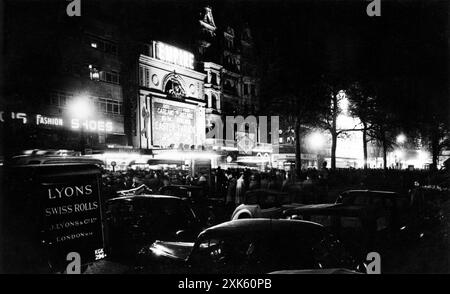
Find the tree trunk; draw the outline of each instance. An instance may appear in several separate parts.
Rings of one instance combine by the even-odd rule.
[[[363,125],[363,145],[364,163],[364,170],[367,170],[368,153],[367,150],[367,126],[364,122]]]
[[[299,180],[301,175],[301,138],[300,123],[298,119],[295,123],[295,129],[294,127],[295,135],[295,161],[296,175],[296,179]]]
[[[383,142],[382,140],[383,150],[383,165],[385,170],[387,170],[387,144],[385,136],[383,136]]]
[[[335,132],[333,132],[331,133],[332,137],[331,156],[331,169],[334,170],[336,169],[336,157],[337,139],[337,133]]]
[[[331,134],[332,138],[331,155],[331,169],[334,170],[336,169],[336,156],[337,140],[338,134],[337,129],[337,125],[338,105],[338,100],[336,95],[332,95],[332,104],[333,102],[332,109],[332,127]]]
[[[432,164],[431,169],[433,170],[437,170],[438,166],[439,155],[440,151],[439,136],[435,136],[437,135],[435,133],[432,138],[431,146],[432,156]]]

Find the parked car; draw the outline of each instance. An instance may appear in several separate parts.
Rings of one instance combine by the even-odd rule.
[[[210,198],[206,194],[204,188],[199,186],[185,185],[170,185],[159,188],[159,194],[164,195],[169,195],[176,196],[189,201],[194,211],[204,225],[210,226],[218,223],[225,220],[223,213],[224,211],[224,203],[222,199]]]
[[[212,227],[202,232],[194,242],[179,242],[157,241],[151,245],[143,247],[138,258],[141,271],[151,273],[206,273],[235,274],[250,273],[254,274],[265,273],[278,270],[301,269],[318,269],[328,267],[342,267],[346,260],[341,251],[336,249],[341,245],[337,240],[329,238],[321,225],[304,221],[264,219],[247,219],[230,221]]]
[[[248,191],[244,196],[244,202],[237,207],[232,214],[231,219],[232,220],[248,218],[281,218],[284,210],[302,205],[298,203],[292,203],[291,198],[289,194],[273,190],[258,189],[256,190]]]
[[[410,228],[414,216],[411,209],[408,197],[393,192],[364,190],[351,190],[341,193],[334,204],[314,204],[288,209],[284,211],[284,217],[291,219],[300,219],[319,223],[325,226],[329,232],[334,234],[345,243],[347,249],[351,250],[352,254],[357,260],[363,258],[366,254],[372,250],[379,250],[386,247],[402,238]]]
[[[440,223],[445,217],[445,212],[443,209],[445,202],[450,199],[450,179],[445,180],[438,185],[417,186],[409,191],[409,193],[412,202],[417,212],[417,214],[423,221],[424,225],[434,225]]]
[[[201,230],[200,222],[193,211],[188,202],[184,201],[177,197],[161,195],[130,195],[111,199],[106,202],[106,227],[107,251],[110,256],[122,258],[123,257],[133,257],[144,244],[150,243],[158,239],[182,241],[185,240],[195,240],[195,238]]]
[[[284,270],[276,271],[268,273],[269,274],[284,274],[282,275],[291,274],[363,274],[360,272],[343,268],[331,268],[329,269],[324,269],[304,270]]]
[[[101,160],[83,156],[69,156],[55,155],[22,155],[16,156],[12,158],[9,164],[12,166],[34,165],[55,164],[93,164],[98,166],[104,169],[104,162]]]
[[[341,203],[345,206],[360,206],[365,207],[369,211],[375,213],[376,218],[376,228],[378,231],[388,229],[394,233],[407,228],[414,226],[417,219],[414,206],[409,195],[386,191],[362,190],[350,190],[342,193],[337,198],[336,203]]]

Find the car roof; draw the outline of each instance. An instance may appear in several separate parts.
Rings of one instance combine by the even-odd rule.
[[[250,190],[246,192],[246,194],[259,193],[276,194],[280,194],[282,195],[287,194],[286,192],[282,192],[277,190],[269,189],[253,189],[255,190]]]
[[[168,186],[164,186],[160,189],[169,188],[177,188],[188,189],[186,190],[191,189],[203,189],[202,187],[189,185],[166,185]]]
[[[356,214],[360,211],[362,211],[366,208],[363,206],[348,205],[336,204],[331,204],[326,206],[312,205],[306,205],[288,209],[284,211],[285,215],[303,214],[312,215],[321,215],[328,216],[335,215],[344,217],[347,216],[352,216]]]
[[[90,163],[104,165],[103,161],[98,159],[86,157],[78,156],[69,156],[47,155],[36,155],[38,156],[30,155],[20,155],[12,158],[12,163],[15,165],[41,164],[52,164],[75,163]]]
[[[143,195],[128,195],[117,197],[107,200],[107,202],[112,202],[125,200],[126,201],[139,200],[154,199],[158,199],[177,200],[183,200],[180,198],[175,196],[161,195],[153,195],[145,194]]]
[[[372,190],[347,190],[343,192],[341,194],[358,193],[364,193],[379,194],[379,196],[384,196],[388,197],[400,196],[400,194],[396,192],[390,191]]]
[[[242,219],[230,221],[211,227],[202,232],[198,237],[210,237],[228,235],[236,233],[256,234],[267,233],[277,231],[303,231],[307,232],[318,231],[322,231],[323,227],[322,225],[308,221],[294,220],[270,219],[257,218],[255,219]]]

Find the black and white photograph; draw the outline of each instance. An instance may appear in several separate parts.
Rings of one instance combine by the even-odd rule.
[[[277,279],[287,275],[292,282],[304,275],[346,275],[450,274],[450,77],[449,73],[450,2],[442,0],[2,0],[0,6],[0,274],[167,275],[174,277],[170,289],[195,289],[209,292],[218,289],[261,289],[278,288]]]

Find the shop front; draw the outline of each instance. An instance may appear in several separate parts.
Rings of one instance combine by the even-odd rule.
[[[65,113],[58,115],[50,115],[42,113],[20,112],[12,112],[0,111],[0,124],[2,124],[2,141],[8,145],[10,152],[17,152],[28,149],[69,149],[83,151],[104,147],[108,144],[123,143],[125,138],[124,134],[123,117],[106,117],[99,115],[96,117],[81,119]],[[8,134],[20,134],[19,136],[9,137]]]

